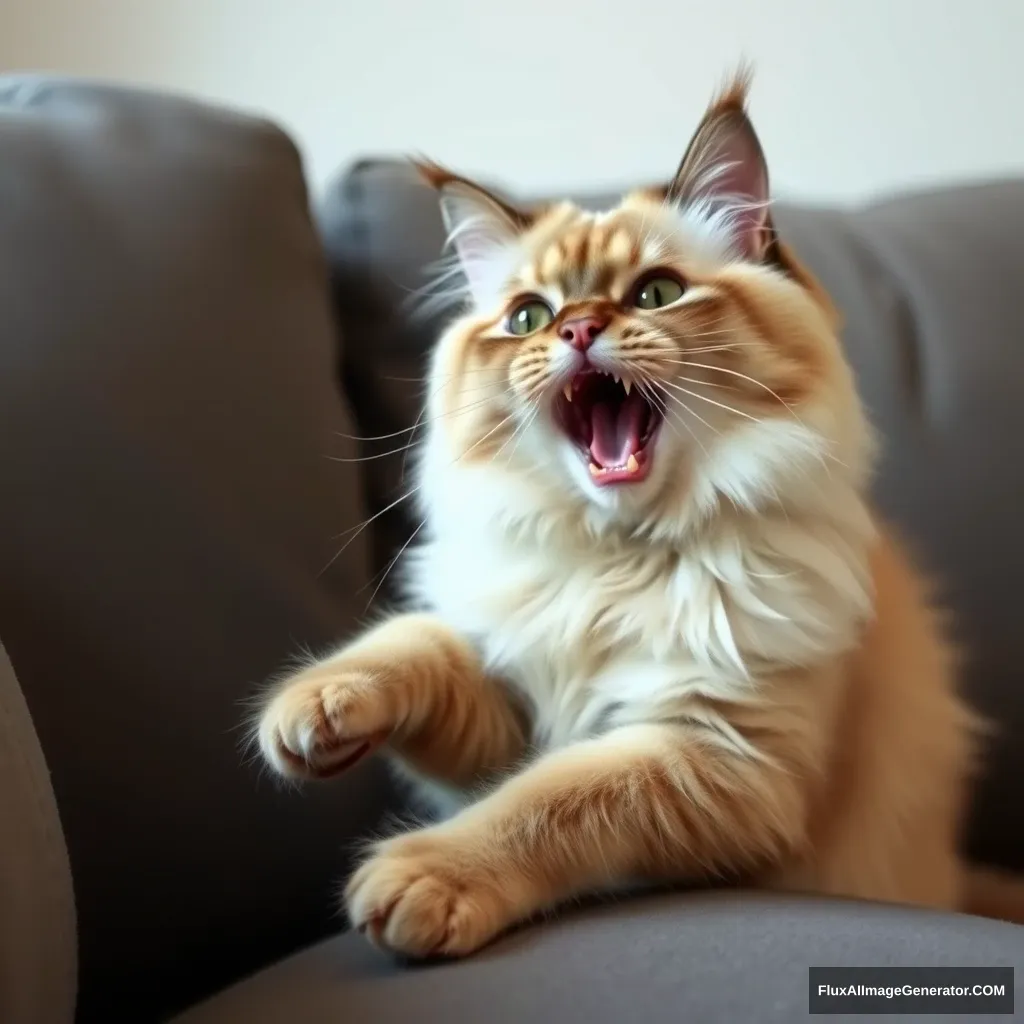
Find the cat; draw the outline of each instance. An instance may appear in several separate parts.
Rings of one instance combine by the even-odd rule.
[[[867,497],[876,445],[838,338],[839,318],[826,293],[774,231],[765,156],[748,113],[746,72],[718,91],[669,185],[635,191],[605,213],[586,212],[570,202],[524,209],[433,163],[416,165],[437,195],[467,294],[465,311],[446,330],[432,353],[417,495],[425,526],[403,564],[407,611],[384,618],[342,649],[302,666],[266,695],[256,736],[267,764],[286,778],[327,778],[382,747],[437,820],[373,844],[343,896],[350,920],[376,944],[409,957],[469,955],[509,928],[574,896],[630,883],[739,877],[759,886],[949,909],[966,906],[969,877],[956,854],[967,789],[985,730],[956,691],[956,656],[925,582]],[[1001,890],[985,875],[979,899],[991,908]]]

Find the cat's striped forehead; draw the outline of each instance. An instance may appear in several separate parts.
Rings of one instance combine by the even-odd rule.
[[[607,212],[587,212],[571,204],[562,204],[545,214],[523,240],[523,258],[510,283],[514,290],[557,290],[567,298],[598,296],[612,297],[629,286],[639,273],[666,258],[668,241],[662,214],[654,204],[626,205]]]

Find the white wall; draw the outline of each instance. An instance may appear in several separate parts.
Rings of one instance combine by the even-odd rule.
[[[356,155],[419,151],[464,170],[487,173],[524,189],[595,186],[662,177],[672,170],[712,88],[742,54],[758,66],[752,109],[772,165],[777,192],[812,199],[849,199],[926,182],[1024,171],[1024,0],[674,0],[668,3],[634,0],[154,0],[0,0],[0,68],[61,71],[177,89],[271,114],[290,128],[303,146],[316,184]]]

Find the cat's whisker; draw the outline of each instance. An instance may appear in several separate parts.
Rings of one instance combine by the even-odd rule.
[[[713,434],[720,436],[721,432],[716,427],[694,410],[691,406],[676,395],[671,394],[665,391],[666,409],[669,402],[678,406],[688,415],[694,418],[709,430]],[[664,386],[662,381],[657,386],[660,388]],[[687,429],[690,429],[687,423]]]
[[[360,443],[374,443],[392,439],[408,434],[412,434],[421,426],[425,426],[443,419],[446,414],[424,421],[423,417],[427,409],[427,402],[422,402],[416,419],[412,425],[384,434],[373,436],[354,435],[339,431],[333,432],[334,436]],[[433,398],[448,385],[449,380],[458,378],[459,374],[450,374],[428,394],[427,398]],[[485,390],[493,390],[499,386],[498,382],[494,382],[461,389],[463,392],[472,393]],[[486,404],[489,399],[484,397],[468,407],[461,407],[455,411],[469,411],[476,406]],[[407,378],[382,377],[381,379],[424,383],[421,379]],[[338,459],[334,461],[360,461]],[[510,390],[506,386],[505,393]]]
[[[536,410],[534,408],[526,418],[520,421],[515,428],[512,433],[505,441],[494,455],[494,461],[497,461],[498,458],[510,442],[512,442],[528,424],[532,422],[533,418],[536,414]]]
[[[402,428],[387,434],[372,436],[353,435],[338,431],[333,432],[335,436],[348,440],[360,443],[374,443],[392,439],[411,433],[415,431],[419,421],[418,417],[412,426]]]
[[[728,336],[734,334],[734,331],[730,328],[719,330],[702,330],[694,332],[687,332],[685,338],[689,340],[699,341],[712,338]],[[749,347],[753,347],[755,343],[749,342],[744,343],[735,343]]]
[[[335,536],[337,540],[348,535],[348,538],[342,546],[321,570],[318,574],[318,578],[328,571],[347,549],[362,533],[367,528],[380,517],[393,509],[402,502],[413,496],[418,491],[422,485],[418,485],[395,500],[360,524]]]
[[[686,376],[678,375],[675,379],[686,382],[718,389],[735,391],[737,389],[733,386],[726,384],[712,382]],[[662,366],[676,363],[672,360],[666,360],[656,355],[649,358],[651,363]],[[635,373],[638,367],[631,365],[630,370]]]
[[[517,382],[525,393],[526,400],[530,402],[538,402],[551,381],[551,376],[548,362],[545,358],[544,364],[540,365],[531,373],[523,373],[518,375]]]
[[[392,382],[428,385],[441,380],[441,387],[445,383],[454,379],[458,379],[469,375],[495,373],[490,367],[475,367],[463,368],[450,373],[442,373],[438,371],[432,371],[418,377],[411,377],[382,374],[378,375],[376,379]]]
[[[408,461],[408,447],[403,456],[399,474],[400,485],[405,486],[406,476]],[[413,425],[413,431],[420,425],[427,407],[425,401],[421,406]],[[415,437],[414,433],[413,439],[416,444]],[[413,447],[412,443],[409,447]]]
[[[365,606],[364,613],[369,610],[388,577],[410,545],[426,524],[426,520],[424,517],[387,565]],[[361,593],[365,586],[357,592]]]
[[[453,374],[446,377],[430,394],[423,403],[411,429],[415,431],[418,425],[426,425],[443,419],[449,414],[443,414],[423,424],[423,417],[427,410],[429,400],[434,398],[438,393],[446,387],[448,382],[457,375]],[[408,449],[403,456],[399,479],[404,486],[406,476],[408,455]],[[490,383],[475,388],[463,389],[471,392],[493,387]],[[489,398],[479,399],[478,405],[485,404]]]
[[[511,436],[505,443],[495,456],[497,458],[511,440],[515,440],[513,447],[506,460],[506,465],[510,467],[521,440],[536,418],[539,412],[539,405],[536,405],[528,417],[519,424]]]
[[[689,416],[697,420],[709,430],[717,435],[721,436],[721,430],[698,413],[694,409],[690,404],[682,400],[678,395],[668,394],[666,399],[671,405],[677,406],[681,409]]]
[[[772,389],[760,381],[746,374],[730,369],[709,364],[698,363],[688,360],[674,361],[679,365],[700,369],[711,370],[745,380],[754,385],[763,389],[789,411],[797,420],[802,423],[794,408]]]
[[[706,351],[728,351],[764,347],[755,342],[731,341],[733,342],[715,342],[711,345],[695,348],[683,347],[681,354],[697,354]],[[691,335],[686,339],[688,342],[705,340],[703,338],[716,336],[721,332],[713,332],[707,335]]]
[[[419,484],[403,494],[360,524],[337,535],[336,539],[348,536],[347,540],[320,572],[317,576],[322,576],[359,536],[376,520],[421,490],[423,485]],[[460,454],[450,465],[455,465],[463,458],[468,455],[511,419],[513,414],[509,414],[500,421],[465,451]]]
[[[737,391],[738,389],[732,385],[713,382],[681,375],[677,375],[673,379],[693,384],[722,390]]]
[[[536,409],[527,422],[526,426],[514,445],[512,450],[509,455],[508,460],[510,465],[515,456],[522,439],[526,432],[530,428],[537,417],[540,408]]]
[[[620,344],[652,343],[666,346],[666,336],[662,332],[655,330],[643,330],[635,333],[624,339],[620,340]],[[691,332],[684,335],[683,340],[687,342],[696,341],[701,341],[711,338],[729,335],[733,333],[730,329],[720,331],[711,331]],[[714,349],[719,350],[746,347],[756,347],[754,342],[734,342],[732,343],[716,343]],[[671,343],[671,351],[678,353],[679,349],[675,343]],[[695,349],[683,348],[684,352],[689,353],[699,351]]]
[[[672,388],[693,397],[701,400],[735,415],[755,423],[760,422],[757,417],[751,415],[743,411],[717,401],[699,393],[689,390],[671,382],[663,381],[660,385]]]
[[[417,446],[420,442],[416,440],[411,440],[408,444],[387,451],[364,456],[345,457],[331,456],[324,456],[329,461],[337,463],[348,464],[370,462],[404,453]]]
[[[728,317],[720,317],[715,319],[692,325],[685,333],[691,338],[703,336],[707,337],[727,335],[735,335],[734,326],[721,326],[729,323]]]
[[[681,340],[686,348],[696,342],[734,335],[734,331],[727,330],[691,330],[683,333]],[[725,347],[742,346],[752,347],[754,342],[731,341],[713,341],[712,345]]]
[[[422,407],[413,425],[390,434],[372,438],[359,437],[336,432],[336,436],[363,443],[370,443],[405,434],[412,434],[421,426],[426,427],[433,423],[454,419],[491,403],[493,397],[489,396],[466,405],[460,406],[425,421],[422,418],[427,406]],[[326,456],[329,461],[344,463],[359,463],[372,461],[407,452],[421,442],[412,437],[406,445],[388,451],[362,456],[348,457]],[[506,388],[506,394],[511,392]]]
[[[646,380],[638,385],[645,396],[658,411],[666,422],[669,418],[683,426],[700,448],[706,457],[710,457],[707,449],[692,428],[684,419],[672,413],[665,398],[659,402],[655,389],[658,385],[651,380]],[[683,402],[679,404],[685,408]]]
[[[470,454],[499,430],[514,417],[515,413],[513,412],[504,417],[473,444],[456,458],[452,464],[453,465],[457,463]]]
[[[720,316],[713,319],[708,319],[704,321],[692,331],[689,333],[700,333],[709,334],[713,333],[717,334],[730,333],[730,329],[728,328],[712,332],[710,329],[718,326],[727,322],[728,318],[724,316]]]

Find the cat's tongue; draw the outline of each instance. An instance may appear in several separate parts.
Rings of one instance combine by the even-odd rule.
[[[590,447],[591,458],[600,468],[624,467],[630,455],[636,454],[641,448],[641,438],[647,415],[647,404],[637,391],[633,391],[621,402],[613,403],[601,402],[595,403],[591,410],[592,441]]]

